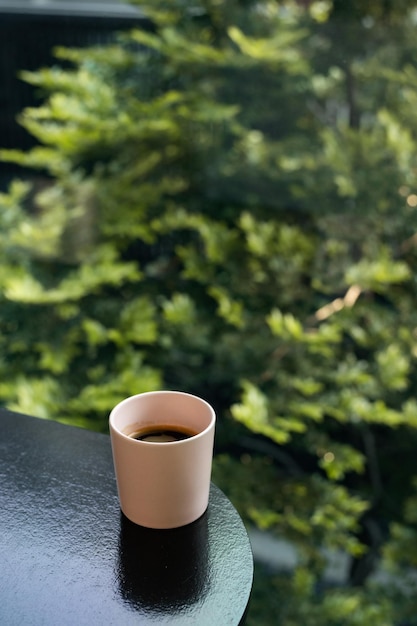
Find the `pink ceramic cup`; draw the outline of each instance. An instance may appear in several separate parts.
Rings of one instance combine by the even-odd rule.
[[[120,506],[126,517],[136,524],[154,529],[174,528],[193,522],[203,514],[208,506],[215,426],[215,414],[213,408],[203,399],[187,393],[172,391],[156,391],[136,395],[128,398],[116,405],[110,414],[109,423],[113,456]],[[161,443],[147,440],[137,440],[128,435],[144,429],[157,430],[160,425],[168,425],[173,428],[184,429],[194,433],[186,439]]]

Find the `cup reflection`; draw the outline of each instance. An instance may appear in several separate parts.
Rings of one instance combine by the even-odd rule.
[[[208,588],[208,534],[207,513],[191,524],[179,528],[164,530],[156,530],[142,527],[133,523],[122,514],[120,532],[117,574],[120,595],[133,609],[152,614],[166,613],[171,615],[188,610],[203,600]]]

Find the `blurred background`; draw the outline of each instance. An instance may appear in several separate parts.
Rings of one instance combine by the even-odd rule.
[[[106,433],[109,411],[122,397],[163,387],[196,393],[212,403],[218,416],[213,480],[229,496],[246,523],[255,553],[255,581],[247,625],[322,626],[411,626],[417,624],[416,579],[417,551],[417,402],[415,397],[417,344],[417,1],[303,0],[158,0],[141,2],[41,0],[0,1],[0,403],[13,410]]]

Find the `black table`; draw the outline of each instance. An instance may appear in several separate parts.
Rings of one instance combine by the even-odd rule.
[[[222,492],[212,484],[208,511],[193,524],[174,530],[150,530],[135,525],[122,515],[119,508],[108,436],[0,409],[0,623],[8,626],[155,625],[197,626],[214,625],[236,625],[243,622],[252,586],[253,562],[249,540],[239,515]]]

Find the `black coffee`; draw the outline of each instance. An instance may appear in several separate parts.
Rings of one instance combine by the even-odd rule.
[[[158,425],[146,426],[128,435],[137,440],[155,443],[163,443],[179,441],[190,438],[197,433],[183,427],[164,425]]]

